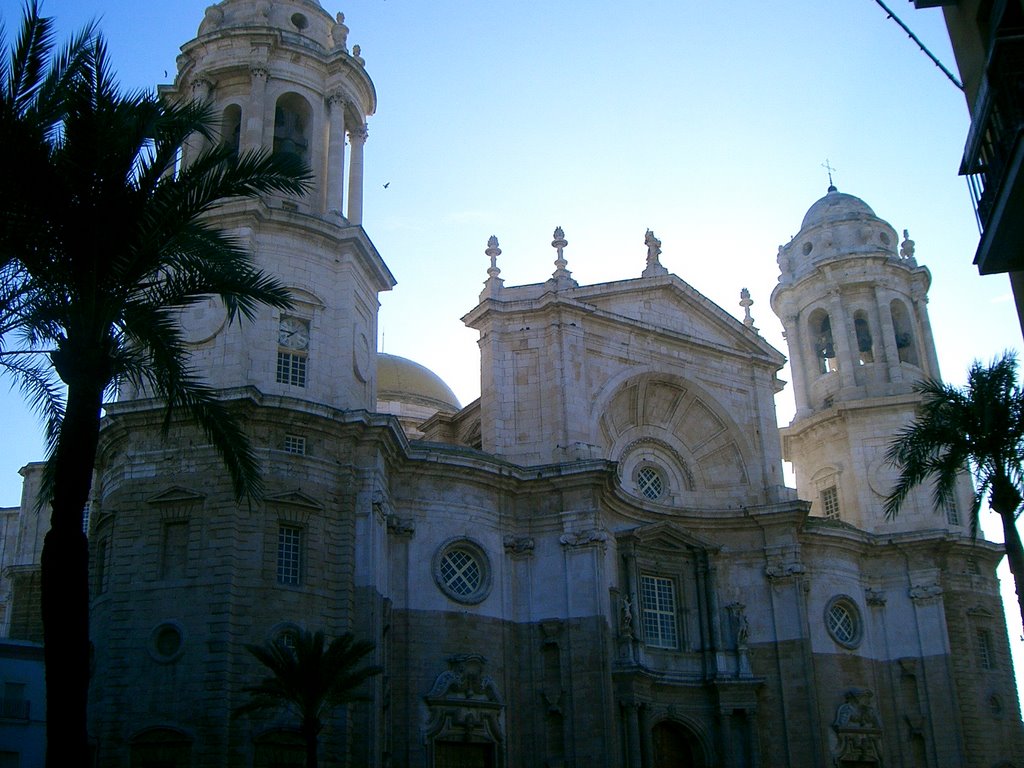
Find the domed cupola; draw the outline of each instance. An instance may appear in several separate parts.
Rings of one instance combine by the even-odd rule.
[[[433,371],[409,359],[379,352],[377,358],[378,386],[377,411],[396,416],[409,439],[421,439],[423,434],[418,427],[436,413],[456,414],[461,408],[458,400],[448,385]]]
[[[780,282],[792,282],[802,278],[817,265],[839,258],[854,256],[874,256],[884,259],[897,255],[897,234],[889,224],[876,216],[871,207],[858,197],[840,192],[834,186],[830,186],[826,195],[814,203],[804,216],[799,233],[786,245],[780,248],[778,258],[781,273]]]
[[[895,229],[880,217],[863,200],[832,187],[808,209],[797,235],[778,250],[779,282],[772,295],[772,308],[783,322],[790,351],[798,418],[832,408],[836,403],[909,392],[917,379],[939,375],[926,308],[930,273],[916,263],[913,242],[906,236],[901,248]]]

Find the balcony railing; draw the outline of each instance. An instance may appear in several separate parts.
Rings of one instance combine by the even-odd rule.
[[[981,236],[974,260],[981,274],[1024,271],[1024,170],[1024,24],[1013,25],[1005,24],[993,38],[985,72],[972,111],[972,123],[960,171],[967,177]]]
[[[982,82],[972,114],[972,123],[960,172],[967,176],[980,230],[983,234],[991,222],[1006,174],[1024,127],[1024,35],[998,38],[993,47],[985,77]]]

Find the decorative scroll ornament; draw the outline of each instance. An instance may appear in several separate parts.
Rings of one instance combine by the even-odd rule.
[[[833,727],[838,740],[834,755],[834,761],[836,766],[873,764],[882,765],[882,726],[873,702],[873,693],[866,689],[854,688],[845,693],[845,702],[838,707]]]
[[[426,729],[427,740],[455,741],[496,744],[504,740],[502,721],[504,707],[493,679],[485,674],[486,658],[478,653],[452,655],[448,660],[449,669],[439,675],[425,699],[430,714]]]

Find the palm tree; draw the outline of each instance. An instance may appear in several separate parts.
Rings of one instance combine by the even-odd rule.
[[[295,631],[290,636],[293,642],[289,644],[281,640],[246,647],[272,674],[256,685],[244,689],[252,698],[234,710],[234,715],[271,710],[289,709],[298,717],[300,732],[305,744],[307,768],[316,768],[318,764],[318,742],[324,719],[335,709],[348,702],[364,698],[355,691],[367,679],[383,672],[382,667],[375,665],[358,667],[359,661],[374,649],[374,643],[366,640],[356,641],[350,631],[338,636],[325,648],[324,632]]]
[[[976,487],[971,513],[971,533],[976,536],[981,503],[988,497],[990,507],[1002,520],[1006,553],[1023,619],[1024,615],[1024,549],[1016,526],[1024,485],[1024,393],[1017,383],[1015,354],[1007,352],[987,366],[976,360],[969,369],[966,387],[959,388],[936,381],[923,381],[916,388],[924,397],[918,417],[898,434],[888,450],[887,459],[900,473],[895,486],[885,502],[885,513],[890,518],[896,515],[911,490],[929,478],[933,480],[934,505],[940,509],[953,502],[955,485],[965,466],[971,470]]]
[[[282,285],[257,270],[240,246],[213,227],[205,216],[226,198],[253,197],[268,190],[300,195],[306,187],[307,171],[291,159],[253,153],[236,158],[232,150],[217,143],[209,109],[199,104],[167,105],[149,93],[122,94],[113,78],[102,38],[88,30],[54,57],[52,20],[41,18],[36,2],[27,5],[20,35],[0,71],[0,145],[5,149],[5,169],[0,178],[0,355],[4,371],[14,374],[45,417],[48,453],[43,492],[52,512],[40,563],[47,691],[47,765],[86,765],[86,708],[88,681],[88,551],[81,525],[96,456],[103,398],[124,380],[164,398],[168,415],[178,409],[193,417],[222,456],[239,499],[260,494],[258,466],[244,432],[225,404],[191,371],[177,319],[180,310],[213,294],[222,298],[232,320],[253,317],[260,304],[286,309],[290,299]],[[178,167],[184,141],[197,134],[209,145],[185,168]]]

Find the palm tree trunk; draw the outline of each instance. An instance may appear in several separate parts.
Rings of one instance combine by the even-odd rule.
[[[1003,525],[1005,547],[1009,567],[1013,576],[1018,605],[1021,613],[1022,627],[1024,627],[1024,548],[1016,525],[1015,510],[1004,511],[996,510],[999,514]]]
[[[45,538],[41,559],[41,591],[47,706],[47,768],[88,765],[87,705],[89,677],[89,623],[88,546],[83,529],[83,512],[90,490],[98,440],[102,391],[93,386],[69,384],[67,407],[54,457],[51,527]]]
[[[304,722],[301,729],[306,745],[306,768],[318,768],[318,737],[320,729],[319,723],[310,723]]]

